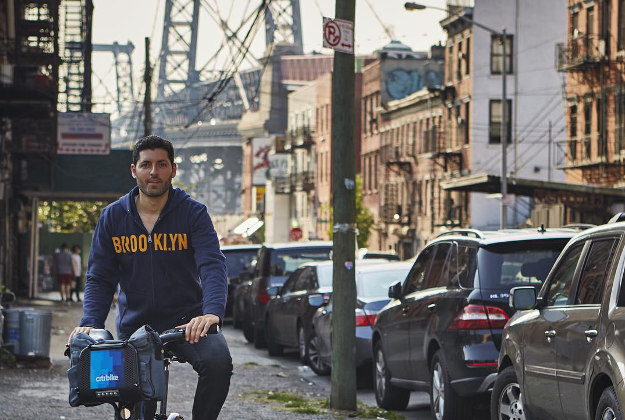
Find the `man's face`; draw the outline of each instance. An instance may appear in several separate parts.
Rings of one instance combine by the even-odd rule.
[[[166,150],[162,149],[144,149],[139,154],[139,158],[136,164],[131,165],[132,176],[136,179],[139,189],[148,196],[153,197],[158,197],[168,192],[171,185],[171,180],[176,176],[176,164],[171,165]]]

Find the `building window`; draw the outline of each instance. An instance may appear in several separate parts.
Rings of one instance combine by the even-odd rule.
[[[616,151],[619,152],[625,148],[625,92],[621,92],[615,95],[615,131]]]
[[[462,63],[463,53],[462,48],[464,43],[460,42],[458,44],[456,60],[456,80],[460,82],[462,75]]]
[[[374,170],[373,174],[374,178],[374,189],[377,190],[378,188],[378,155],[379,154],[375,153],[374,158]]]
[[[625,0],[618,0],[618,36],[617,43],[619,51],[625,49]]]
[[[464,112],[465,116],[464,123],[464,144],[469,144],[470,142],[470,131],[469,127],[470,117],[470,102],[466,102],[464,105],[465,110]]]
[[[577,105],[572,105],[569,109],[569,116],[570,124],[569,131],[570,129],[569,136],[572,140],[577,138]]]
[[[453,82],[452,77],[453,79],[453,59],[452,61],[453,53],[453,45],[451,42],[448,46],[448,54],[447,52],[448,57],[446,57],[447,67],[446,78],[447,76],[447,81],[451,83]]]
[[[470,68],[471,60],[470,62],[471,56],[471,38],[467,38],[466,41],[466,50],[464,64],[465,62],[465,74],[468,75],[470,74]]]
[[[501,74],[503,65],[502,63],[503,59],[503,45],[501,41],[501,37],[498,35],[492,35],[491,40],[491,74]],[[505,61],[507,74],[512,74],[512,53],[513,39],[512,35],[506,35],[506,54]]]
[[[588,101],[584,103],[584,135],[586,136],[590,136],[592,129],[592,103]]]
[[[490,100],[489,121],[489,144],[501,144],[502,106],[501,100]],[[511,113],[512,101],[507,99],[506,104],[506,124],[507,128],[506,137],[506,143],[510,145],[511,133]]]

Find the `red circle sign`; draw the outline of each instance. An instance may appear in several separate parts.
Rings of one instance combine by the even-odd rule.
[[[303,234],[302,229],[298,227],[294,228],[292,228],[290,232],[290,239],[293,241],[299,241],[301,238],[302,240]]]
[[[341,31],[339,26],[334,20],[328,20],[324,26],[324,38],[328,44],[332,47],[339,45],[341,38]]]

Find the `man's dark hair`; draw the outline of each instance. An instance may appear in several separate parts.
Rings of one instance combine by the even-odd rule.
[[[158,136],[154,135],[149,135],[138,140],[134,147],[133,152],[133,164],[136,165],[139,159],[140,152],[147,149],[152,150],[158,149],[162,149],[166,151],[171,164],[174,165],[174,150],[173,146],[171,142]]]
[[[76,244],[77,245],[73,245],[72,247],[72,251],[75,252],[76,250],[80,250],[80,246]]]
[[[61,246],[61,249],[68,249],[68,245],[65,243],[64,242]]]

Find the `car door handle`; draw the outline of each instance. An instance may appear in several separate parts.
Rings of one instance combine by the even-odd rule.
[[[594,329],[590,329],[585,331],[585,336],[586,336],[588,341],[590,341],[598,335],[598,331]]]
[[[436,304],[434,303],[427,305],[427,309],[432,312],[433,311],[436,309]]]
[[[556,336],[556,331],[554,330],[546,330],[544,334],[548,339],[552,338]]]

